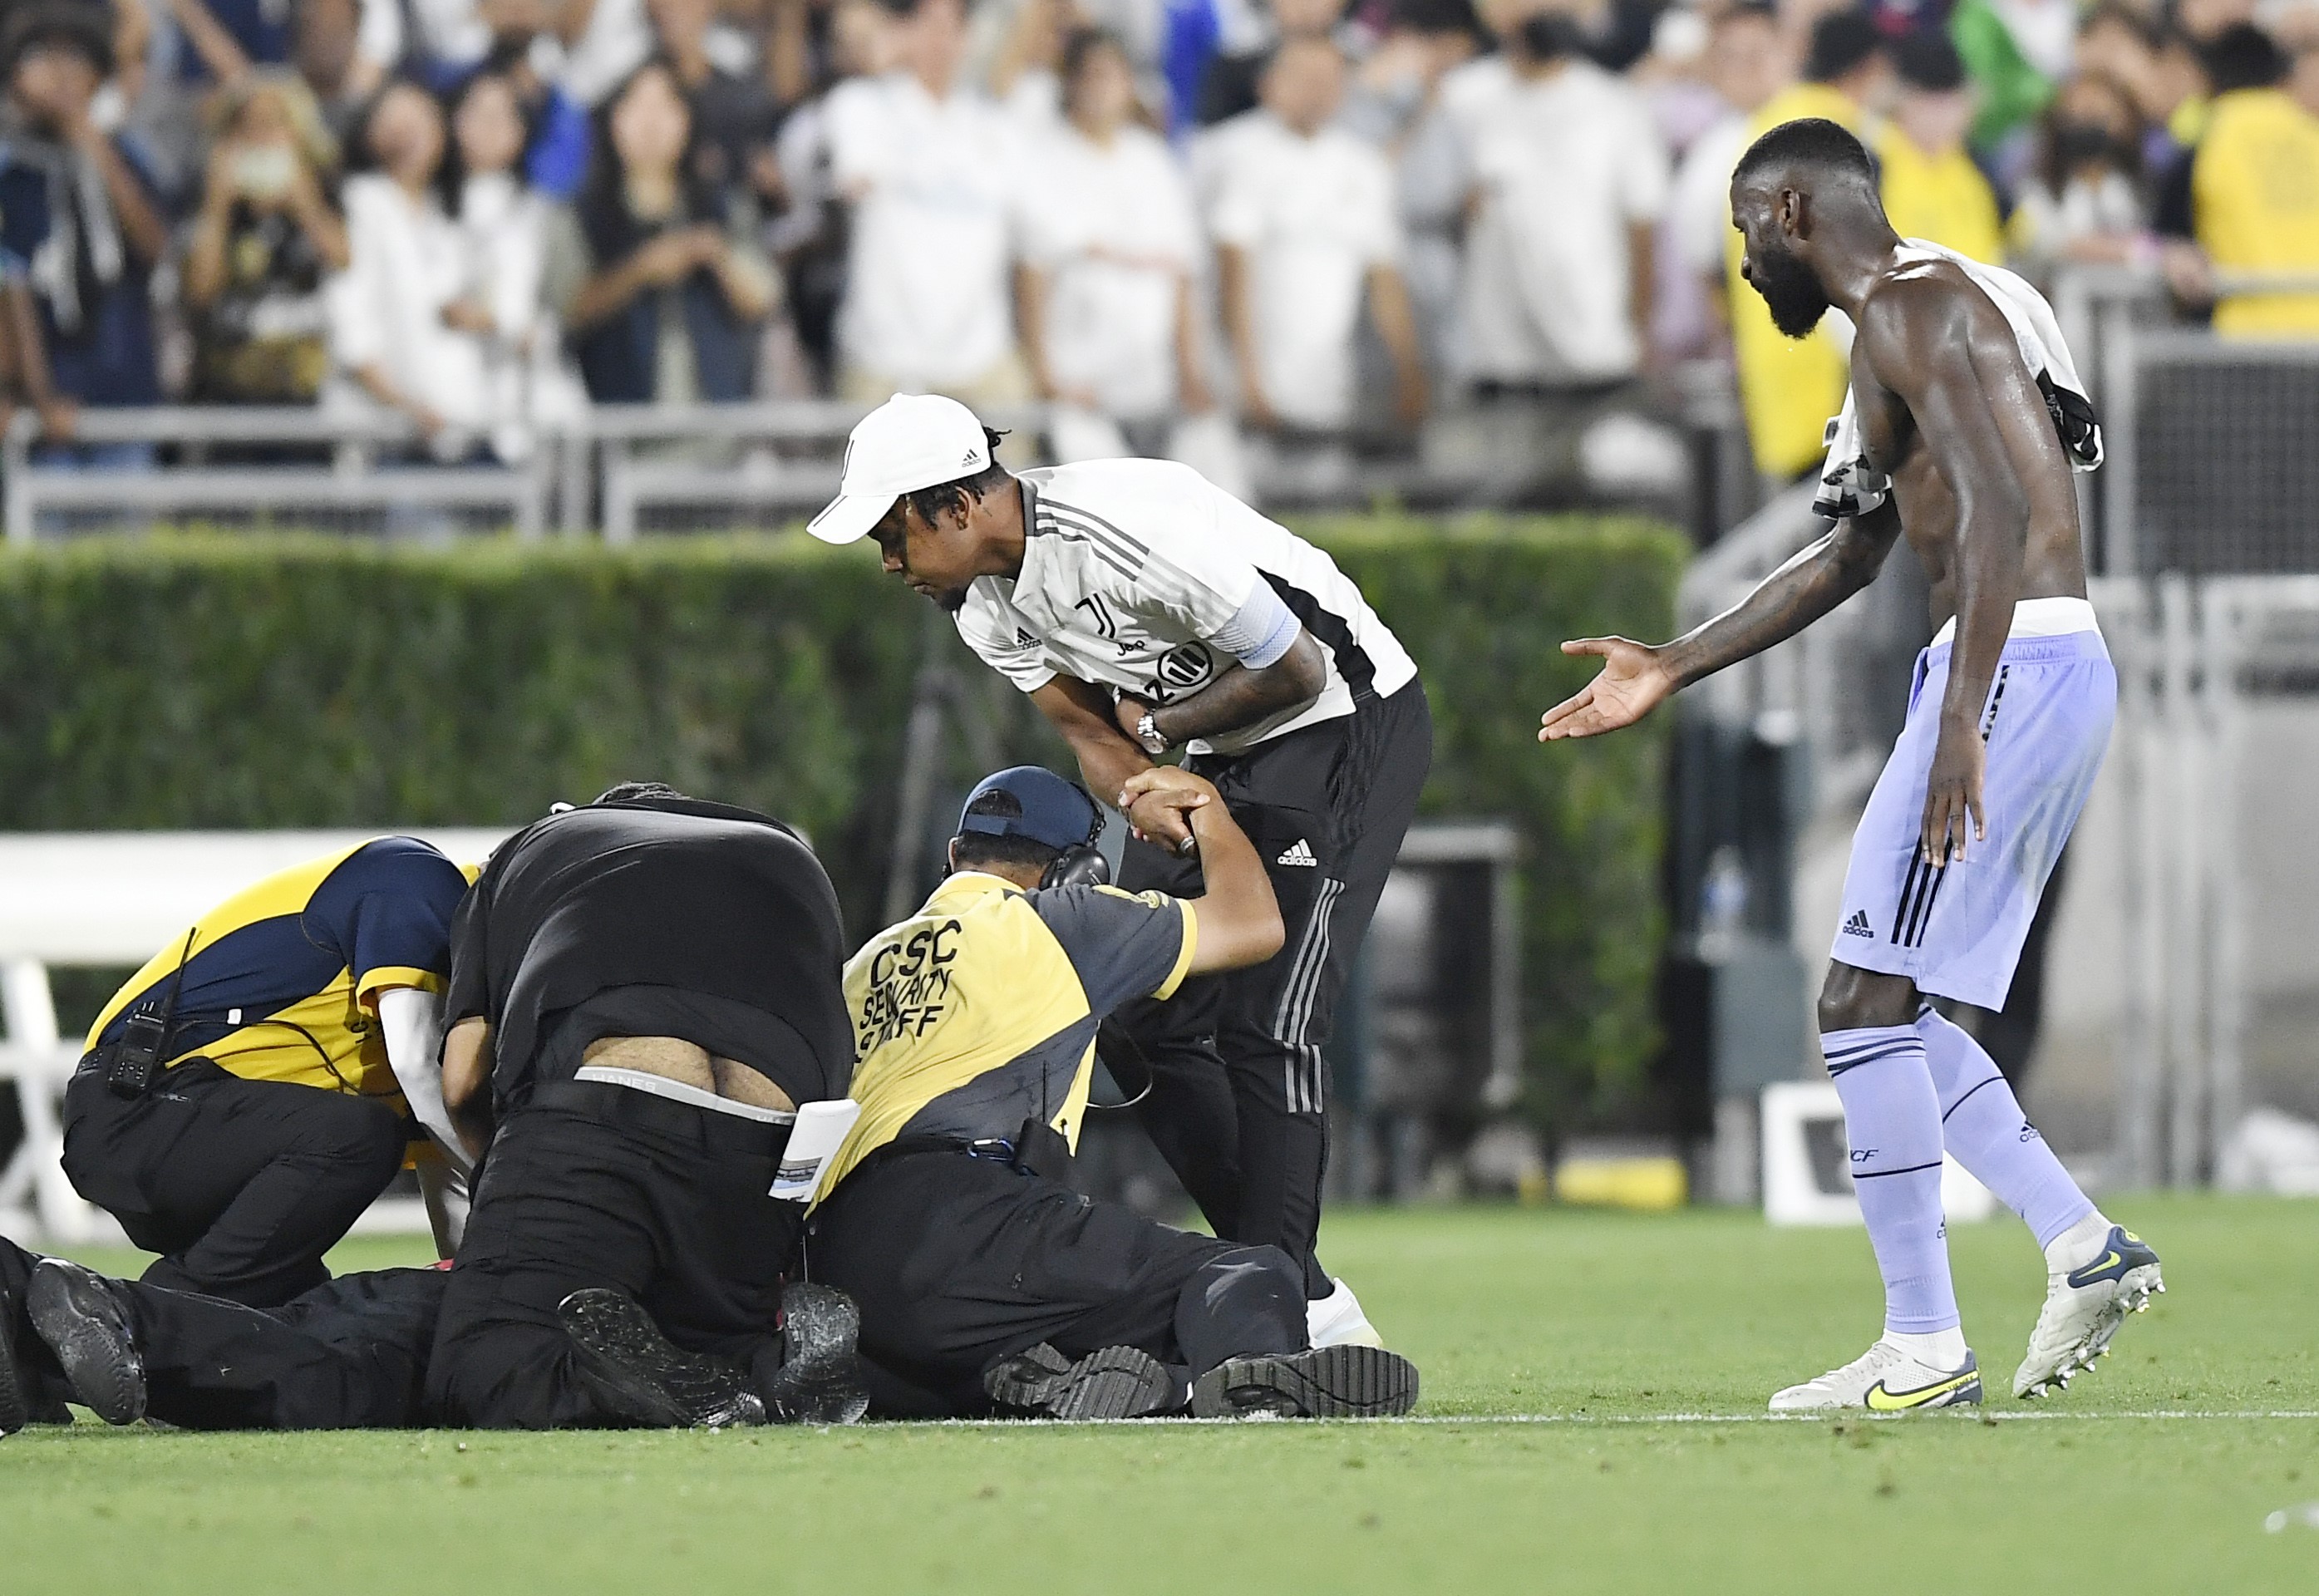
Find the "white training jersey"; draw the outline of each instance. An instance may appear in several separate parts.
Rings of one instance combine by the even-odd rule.
[[[1263,581],[1318,644],[1327,662],[1327,686],[1314,701],[1187,745],[1192,753],[1237,753],[1286,733],[1351,713],[1358,695],[1391,695],[1415,676],[1414,663],[1329,555],[1178,463],[1114,458],[1034,470],[1021,474],[1026,539],[1019,576],[978,578],[955,618],[961,634],[980,657],[1027,693],[1065,675],[1162,705],[1199,690],[1236,659],[1215,643]]]

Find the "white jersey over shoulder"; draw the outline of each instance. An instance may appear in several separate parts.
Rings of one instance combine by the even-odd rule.
[[[1903,239],[1908,249],[1949,259],[1977,284],[2008,321],[2023,361],[2035,381],[2074,471],[2090,472],[2103,462],[2103,437],[2088,390],[2076,369],[2051,306],[2032,284],[2007,268],[1990,266],[1925,239]],[[1827,452],[1813,508],[1815,514],[1835,519],[1863,515],[1881,506],[1890,493],[1890,478],[1868,460],[1854,392],[1847,387],[1841,413],[1828,421],[1825,436]]]
[[[1033,470],[1022,473],[1026,539],[1019,576],[977,579],[955,619],[961,636],[982,659],[1028,693],[1064,675],[1162,705],[1199,690],[1239,657],[1216,640],[1229,636],[1259,582],[1267,584],[1320,646],[1327,663],[1327,685],[1315,701],[1188,745],[1193,753],[1239,753],[1273,737],[1352,713],[1358,695],[1390,696],[1415,676],[1414,663],[1329,555],[1180,464],[1118,458]]]

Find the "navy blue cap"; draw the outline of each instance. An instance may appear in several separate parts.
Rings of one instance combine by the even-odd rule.
[[[969,796],[959,823],[959,834],[1017,836],[1060,851],[1092,842],[1103,827],[1102,810],[1080,787],[1044,768],[1026,765],[1004,770],[983,779]],[[978,801],[996,792],[1012,798],[1015,814],[973,812]]]

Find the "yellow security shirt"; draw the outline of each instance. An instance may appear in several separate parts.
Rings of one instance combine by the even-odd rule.
[[[1015,1138],[1030,1118],[1042,1119],[1075,1145],[1089,1088],[1096,1031],[1103,1018],[1120,1005],[1145,996],[1169,997],[1180,984],[1195,955],[1196,922],[1189,904],[1155,893],[1133,895],[1108,887],[1070,887],[1027,892],[996,876],[966,870],[948,878],[916,915],[873,937],[846,966],[844,989],[858,1046],[851,1089],[861,1116],[834,1157],[821,1191],[830,1194],[867,1155],[907,1134],[969,1141]]]
[[[393,987],[441,990],[449,967],[449,926],[470,877],[429,844],[410,837],[385,837],[278,872],[218,906],[155,955],[110,1001],[90,1031],[91,1048],[118,1041],[132,1010],[170,1016],[162,1058],[172,1064],[199,1055],[245,1079],[285,1082],[402,1102],[375,1019],[377,995]]]
[[[1896,127],[1888,127],[1875,146],[1881,170],[1881,196],[1891,228],[1904,239],[1922,239],[1989,265],[2004,265],[2003,229],[1997,202],[1989,182],[1963,149],[1929,157]]]
[[[1770,476],[1788,480],[1818,465],[1824,457],[1825,423],[1840,410],[1850,375],[1846,355],[1827,321],[1805,340],[1791,340],[1777,330],[1761,297],[1740,275],[1745,245],[1735,229],[1727,244],[1727,269],[1731,331],[1743,411],[1758,470]],[[1863,131],[1862,112],[1849,98],[1826,85],[1806,83],[1791,86],[1759,109],[1748,130],[1748,142],[1785,122],[1816,117],[1834,121],[1858,134]]]
[[[2215,100],[2193,162],[2192,183],[2196,236],[2216,266],[2224,271],[2319,273],[2319,121],[2281,89],[2257,89],[2229,92]],[[2319,293],[2229,295],[2217,306],[2213,324],[2219,334],[2249,338],[2319,337]]]

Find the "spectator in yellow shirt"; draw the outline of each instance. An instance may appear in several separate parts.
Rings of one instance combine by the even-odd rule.
[[[1973,121],[1975,100],[1958,50],[1945,33],[1926,31],[1899,40],[1891,50],[1899,86],[1891,117],[1873,144],[1881,169],[1881,195],[1891,227],[1905,239],[1922,239],[1994,266],[2004,264],[2002,227],[1994,193],[1966,149],[1966,138]]]
[[[2319,41],[2306,40],[2292,63],[2267,34],[2246,23],[2227,31],[2210,50],[2218,78],[2242,85],[2217,94],[2194,158],[2192,192],[2196,239],[2217,274],[2296,274],[2319,277]],[[2224,293],[2217,302],[2213,325],[2221,335],[2243,338],[2319,337],[2319,293]]]
[[[1825,423],[1840,410],[1848,378],[1849,329],[1839,313],[1831,313],[1808,339],[1791,340],[1777,331],[1762,298],[1739,275],[1742,246],[1736,230],[1727,236],[1728,303],[1742,408],[1758,471],[1782,482],[1817,467],[1825,456]],[[1863,12],[1845,11],[1822,17],[1814,27],[1803,81],[1780,93],[1755,113],[1742,148],[1774,127],[1806,118],[1827,118],[1861,134],[1889,77],[1884,41]]]

